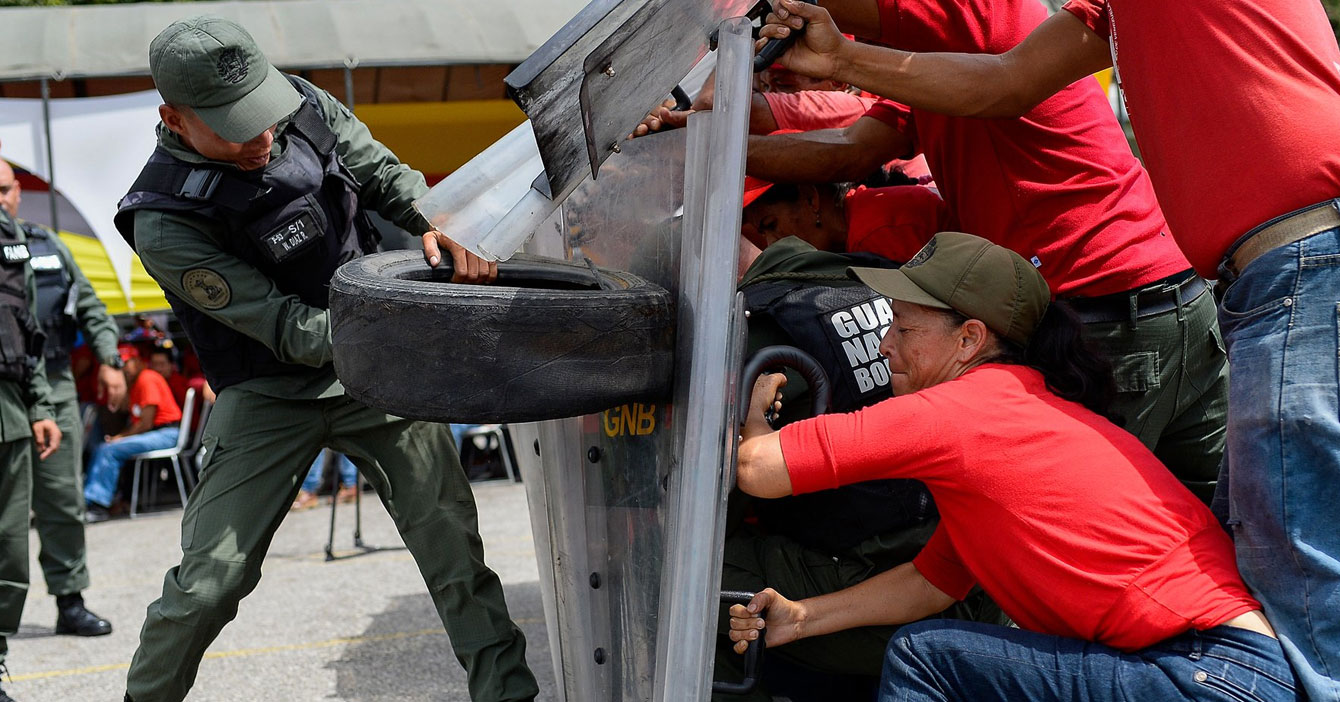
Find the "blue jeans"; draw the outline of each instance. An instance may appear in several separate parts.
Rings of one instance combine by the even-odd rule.
[[[891,639],[886,654],[878,702],[920,702],[958,700],[966,702],[1108,702],[1170,702],[1177,700],[1213,702],[1276,702],[1299,700],[1292,672],[1276,639],[1224,625],[1204,632],[1190,631],[1134,653],[1125,653],[1100,644],[981,623],[949,620],[930,620],[904,626]]]
[[[325,463],[325,452],[323,451],[315,459],[301,487],[303,491],[314,493],[319,488]],[[338,458],[338,467],[342,486],[353,486],[357,484],[357,469],[347,456],[343,454],[336,454]]]
[[[1229,355],[1231,372],[1227,457],[1229,524],[1234,533],[1238,565],[1244,579],[1263,605],[1305,690],[1315,702],[1340,702],[1340,543],[1340,363],[1340,230],[1330,230],[1269,252],[1249,264],[1241,277],[1229,285],[1220,303],[1220,320]]]
[[[135,454],[174,447],[178,439],[178,428],[173,426],[153,430],[100,444],[95,452],[86,477],[84,492],[86,502],[104,507],[109,507],[114,497],[123,462]]]

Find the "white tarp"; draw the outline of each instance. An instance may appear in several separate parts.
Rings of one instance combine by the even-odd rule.
[[[207,13],[236,20],[249,30],[274,64],[288,70],[356,65],[427,65],[520,63],[585,6],[587,0],[234,0],[203,3],[137,3],[112,5],[0,8],[0,81],[52,77],[148,75],[147,48],[152,38],[174,20]]]
[[[130,285],[132,252],[112,224],[117,202],[129,189],[156,145],[155,126],[158,122],[157,106],[162,102],[156,90],[108,97],[51,100],[53,156],[57,188],[79,212],[103,244],[127,299],[131,299]],[[48,162],[41,101],[33,99],[0,99],[0,155],[50,182],[53,163]]]

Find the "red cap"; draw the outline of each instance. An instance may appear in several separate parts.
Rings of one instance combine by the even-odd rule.
[[[743,199],[743,207],[748,207],[771,188],[773,183],[761,180],[750,176],[746,176],[745,183],[745,189]]]
[[[131,359],[136,359],[140,358],[140,354],[138,348],[130,344],[120,344],[118,347],[118,351],[120,356],[123,361],[127,361]]]

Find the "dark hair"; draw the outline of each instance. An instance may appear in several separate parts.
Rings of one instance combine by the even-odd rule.
[[[1053,301],[1048,307],[1026,347],[998,335],[1000,350],[989,362],[1022,365],[1035,369],[1043,375],[1048,389],[1058,396],[1077,403],[1119,424],[1118,418],[1108,410],[1116,392],[1111,363],[1094,350],[1082,335],[1082,323],[1074,311],[1064,302]],[[953,310],[943,310],[953,326],[961,326],[968,318]]]
[[[892,167],[885,165],[858,183],[872,189],[877,188],[920,185],[919,181],[909,176],[899,167]]]
[[[752,203],[761,205],[781,203],[792,203],[800,200],[800,186],[796,184],[781,183],[773,185]],[[855,187],[850,183],[836,183],[820,183],[812,184],[820,198],[827,198],[841,207],[847,195]]]

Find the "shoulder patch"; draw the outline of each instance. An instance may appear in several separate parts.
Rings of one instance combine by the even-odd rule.
[[[185,272],[182,277],[182,286],[193,304],[205,310],[218,310],[228,306],[231,300],[231,290],[225,279],[217,273],[207,268],[195,268]]]

